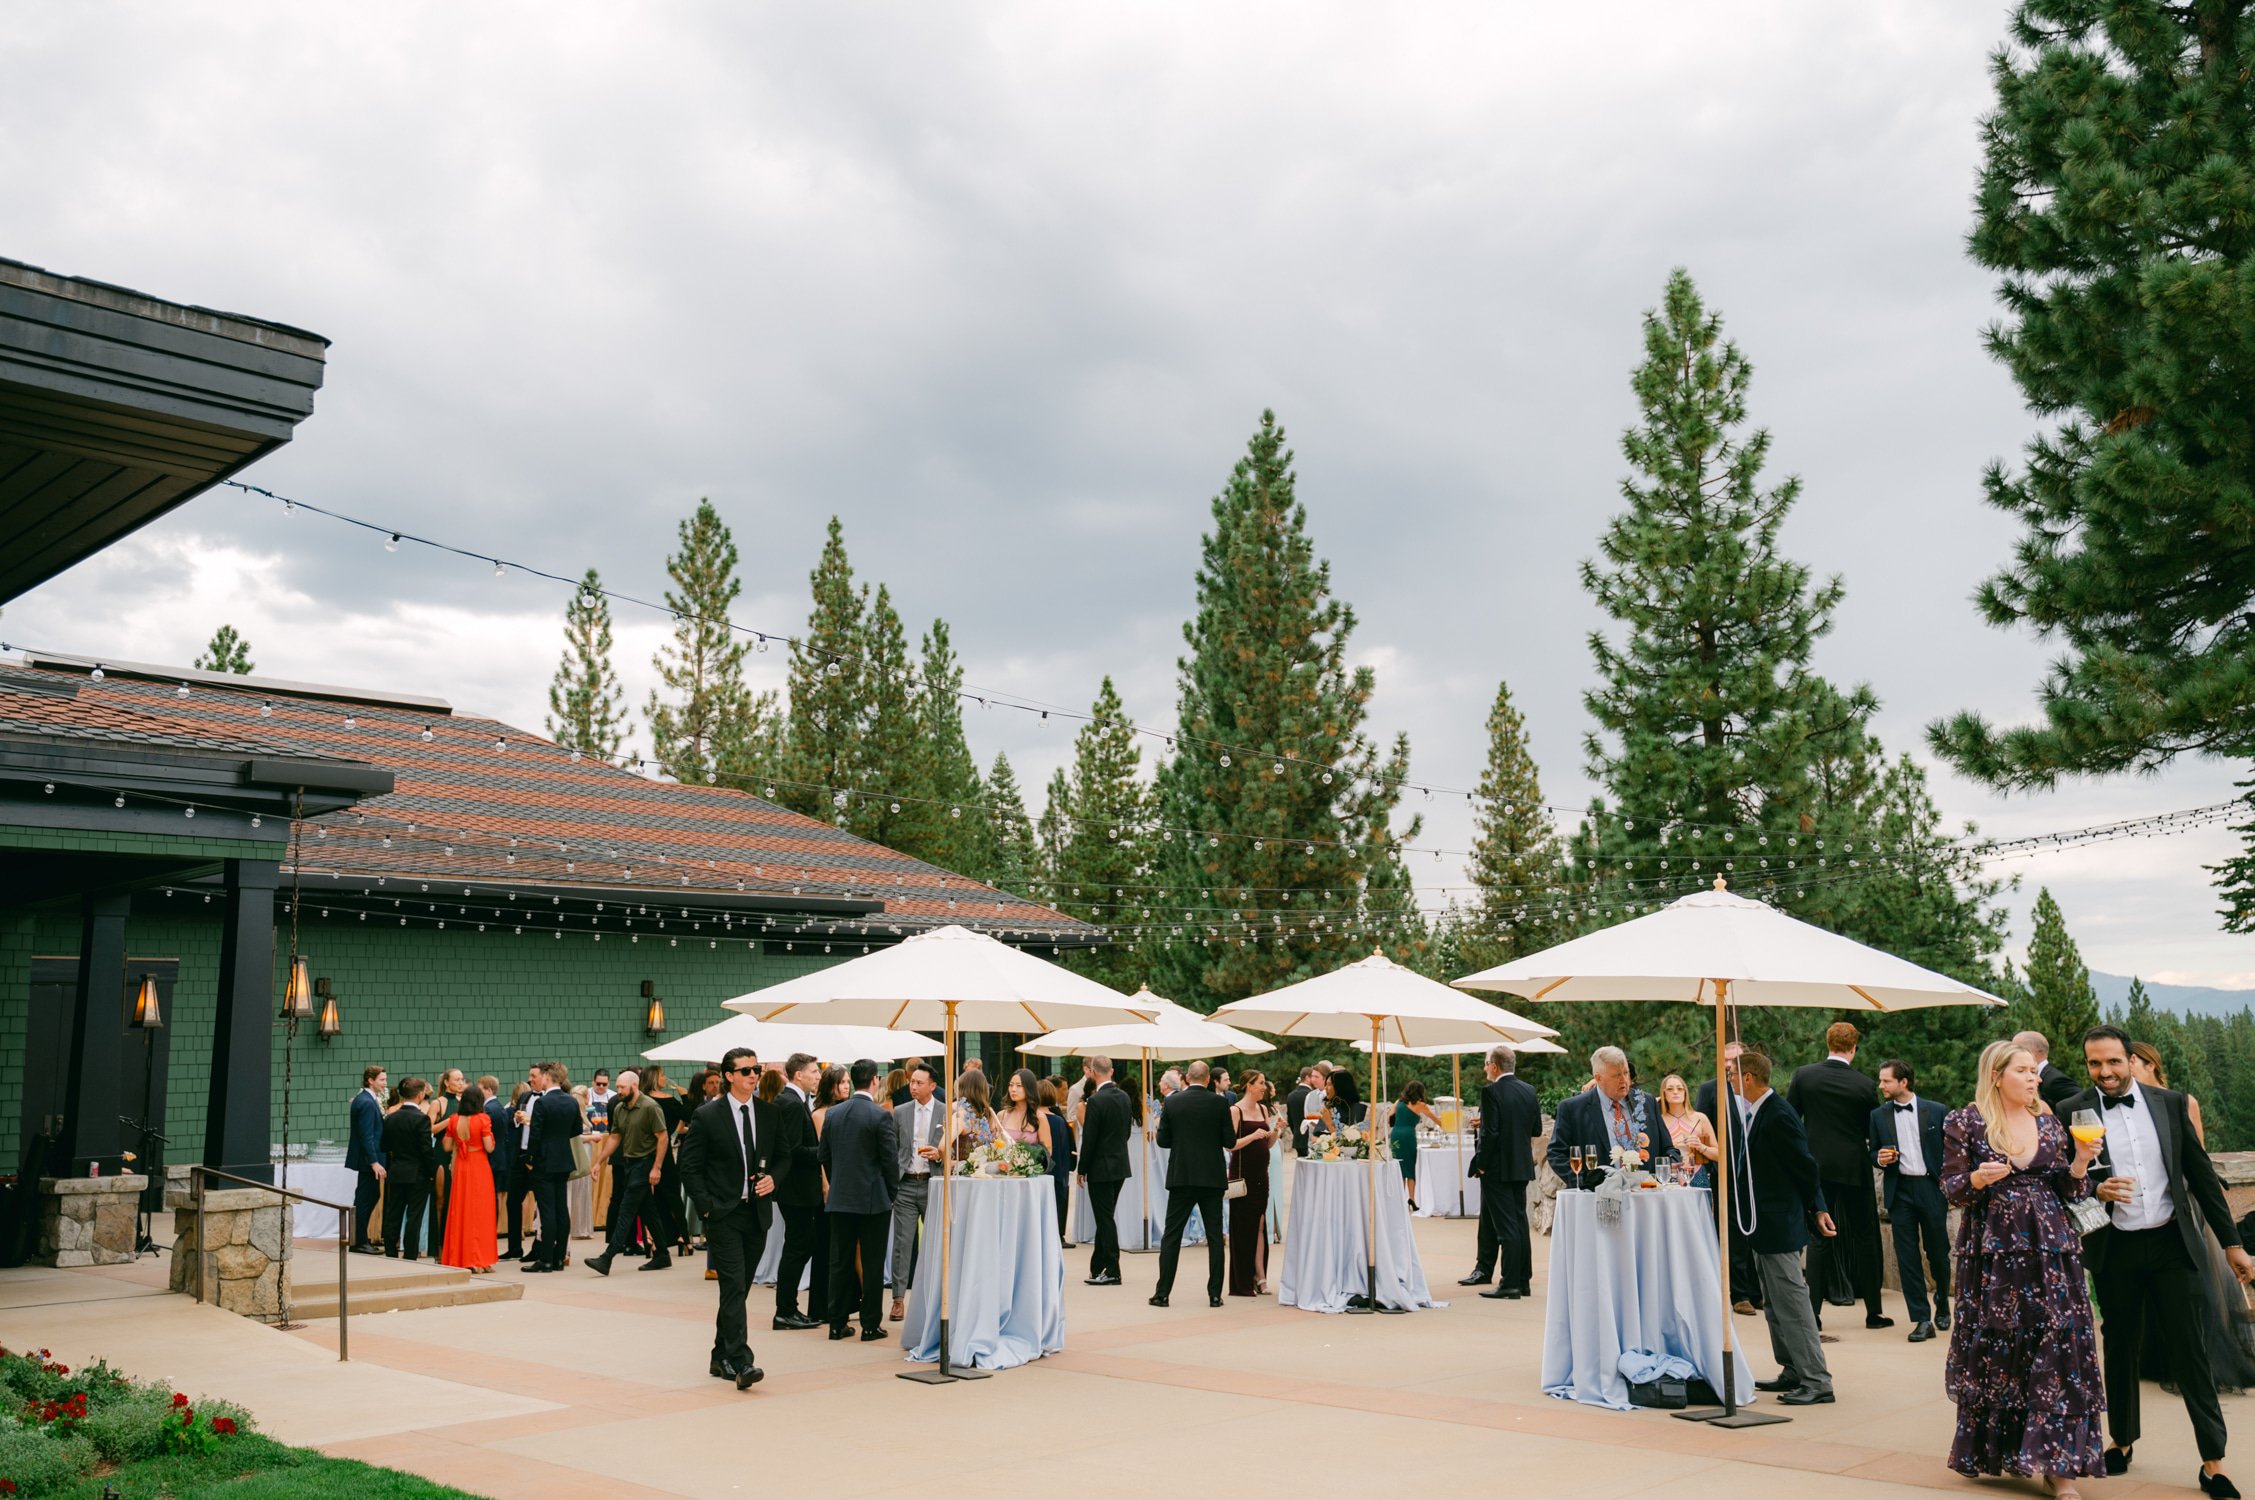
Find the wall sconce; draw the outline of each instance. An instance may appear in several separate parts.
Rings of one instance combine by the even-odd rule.
[[[321,1002],[319,1010],[318,1035],[323,1042],[329,1041],[341,1033],[341,1020],[336,998],[330,980],[326,977],[315,980],[314,990]]]
[[[301,1021],[313,1018],[315,1014],[307,961],[302,955],[292,956],[281,1015],[286,1020]]]
[[[651,1037],[658,1037],[664,1033],[666,1024],[663,999],[655,994],[654,981],[645,979],[641,984],[641,993],[647,1004],[645,1019],[646,1034]]]
[[[159,1029],[164,1025],[156,982],[151,974],[143,973],[140,977],[131,1023],[135,1029]]]

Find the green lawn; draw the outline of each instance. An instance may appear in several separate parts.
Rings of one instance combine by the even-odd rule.
[[[237,1439],[224,1458],[167,1457],[130,1464],[105,1476],[92,1477],[61,1493],[65,1500],[102,1500],[106,1486],[113,1486],[123,1500],[477,1500],[469,1493],[406,1474],[289,1447],[253,1435]]]

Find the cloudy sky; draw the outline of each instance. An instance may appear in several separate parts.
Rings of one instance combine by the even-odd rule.
[[[841,515],[858,572],[890,584],[912,628],[946,617],[975,686],[1082,707],[1109,671],[1139,719],[1164,725],[1205,511],[1266,405],[1288,426],[1315,538],[1361,620],[1354,651],[1379,669],[1376,727],[1413,736],[1416,775],[1460,787],[1478,777],[1486,703],[1506,678],[1526,709],[1552,801],[1580,801],[1591,610],[1573,575],[1617,501],[1640,314],[1685,265],[1754,363],[1753,414],[1775,434],[1774,472],[1806,481],[1787,547],[1849,589],[1820,669],[1875,686],[1892,746],[1959,707],[2025,715],[2046,647],[1981,625],[1967,600],[2014,536],[1978,499],[1982,463],[2017,453],[2031,426],[2008,379],[1979,348],[1993,289],[1962,252],[1998,4],[1612,4],[1601,28],[1568,9],[1486,5],[289,5],[34,7],[0,32],[0,255],[313,329],[334,341],[316,416],[251,480],[377,520],[654,596],[677,520],[710,495],[743,549],[746,625],[795,630],[826,518]],[[262,673],[429,692],[537,729],[559,643],[560,591],[217,492],[6,609],[0,636],[48,648],[183,663],[223,619],[249,634]],[[2255,942],[2221,935],[2202,865],[2230,847],[2214,830],[2018,863],[2017,938],[2037,882],[2055,889],[2093,966],[2196,983],[2255,985]],[[2005,801],[1937,772],[1944,807],[2007,836],[2214,802],[2232,794],[2226,767],[2196,766]],[[1007,750],[1033,787],[1069,752],[1069,727],[997,711],[970,720],[976,750]],[[639,702],[662,624],[621,614],[621,670]],[[1436,803],[1428,843],[1461,848],[1468,814]],[[1453,861],[1421,861],[1421,880],[1455,880]]]

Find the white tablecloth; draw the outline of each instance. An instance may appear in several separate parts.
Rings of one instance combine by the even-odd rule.
[[[1370,1167],[1369,1162],[1302,1160],[1294,1170],[1290,1219],[1276,1283],[1278,1304],[1329,1313],[1345,1312],[1349,1298],[1365,1295],[1369,1263]],[[1441,1306],[1432,1299],[1410,1226],[1406,1197],[1398,1163],[1389,1159],[1378,1164],[1377,1203],[1378,1240],[1377,1289],[1380,1304],[1404,1309]]]
[[[333,1202],[350,1205],[354,1201],[358,1174],[338,1163],[292,1160],[288,1166],[286,1186],[292,1191]],[[336,1239],[339,1234],[339,1214],[330,1209],[297,1202],[293,1205],[292,1232],[295,1238]],[[369,1227],[369,1237],[380,1237],[380,1224]],[[277,1182],[280,1178],[280,1164],[276,1162]]]
[[[1618,1409],[1630,1409],[1626,1381],[1617,1368],[1622,1352],[1633,1349],[1678,1355],[1691,1361],[1719,1394],[1722,1388],[1722,1346],[1726,1316],[1721,1306],[1716,1222],[1707,1191],[1700,1189],[1670,1189],[1632,1194],[1617,1226],[1599,1225],[1595,1192],[1563,1191],[1556,1197],[1541,1378],[1545,1394]],[[1741,1349],[1736,1356],[1735,1392],[1741,1405],[1755,1399],[1752,1369]]]
[[[1056,1230],[1054,1190],[1051,1180],[956,1177],[953,1184],[949,1315],[950,1363],[994,1370],[1025,1364],[1065,1347],[1065,1261]],[[911,1362],[937,1361],[939,1353],[939,1277],[920,1279],[910,1293],[900,1342]],[[942,1247],[928,1239],[921,1263],[937,1266]],[[933,1184],[932,1216],[938,1218],[940,1185]]]
[[[1122,1186],[1114,1215],[1122,1251],[1157,1251],[1162,1241],[1167,1209],[1167,1196],[1164,1185],[1170,1153],[1147,1136],[1142,1144],[1131,1135],[1129,1143],[1129,1178]],[[1095,1219],[1086,1184],[1076,1181],[1070,1221],[1073,1242],[1084,1245],[1094,1242]],[[1193,1212],[1185,1232],[1185,1245],[1201,1245],[1206,1241],[1201,1215]],[[1147,1217],[1143,1186],[1146,1145],[1148,1150],[1150,1181]]]
[[[772,1286],[777,1281],[784,1238],[784,1218],[779,1212],[771,1208],[763,1251],[753,1275],[754,1283]],[[799,1289],[803,1292],[810,1288],[813,1272],[813,1261],[811,1256],[806,1270],[802,1272]],[[891,1281],[892,1241],[888,1230],[885,1273],[887,1284]],[[927,1234],[936,1224],[936,1217],[927,1216]],[[827,1317],[827,1308],[811,1311],[812,1316]]]
[[[1475,1162],[1475,1139],[1464,1138],[1460,1160],[1456,1139],[1444,1136],[1437,1140],[1419,1139],[1416,1166],[1418,1217],[1477,1218],[1480,1211],[1479,1180],[1467,1176]]]

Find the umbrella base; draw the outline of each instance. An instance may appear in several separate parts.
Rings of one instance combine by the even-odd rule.
[[[1375,1302],[1367,1296],[1359,1294],[1348,1300],[1345,1310],[1346,1314],[1357,1315],[1383,1314],[1388,1315],[1407,1315],[1408,1309]]]
[[[994,1372],[990,1371],[957,1367],[946,1369],[934,1368],[900,1372],[896,1378],[929,1385],[937,1385],[966,1380],[981,1380],[991,1378]]]
[[[1755,1412],[1743,1409],[1727,1414],[1720,1408],[1705,1408],[1696,1412],[1688,1410],[1670,1414],[1680,1419],[1705,1421],[1709,1426],[1728,1429],[1739,1429],[1787,1423],[1793,1419],[1781,1415]]]

